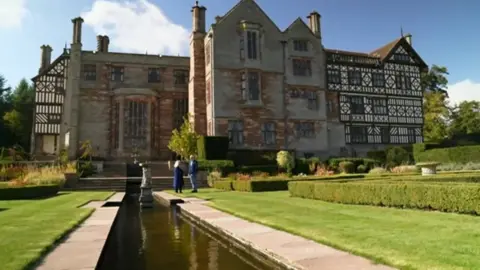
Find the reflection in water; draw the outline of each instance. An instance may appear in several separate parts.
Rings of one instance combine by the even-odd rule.
[[[175,207],[170,208],[156,204],[153,209],[140,209],[137,197],[127,196],[120,210],[114,227],[109,238],[105,251],[97,269],[104,270],[171,270],[236,270],[267,269],[263,267],[252,266],[259,263],[252,260],[247,263],[227,248],[188,222],[180,218]]]

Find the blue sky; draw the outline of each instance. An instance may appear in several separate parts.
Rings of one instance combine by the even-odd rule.
[[[405,0],[401,1],[381,0],[255,0],[280,28],[284,29],[298,17],[305,18],[313,10],[317,10],[322,16],[322,32],[324,45],[329,48],[368,52],[387,43],[400,36],[400,28],[412,34],[414,47],[427,63],[447,66],[450,72],[450,94],[455,100],[480,99],[480,70],[477,65],[480,61],[480,36],[476,26],[480,25],[480,1],[466,0],[458,4],[445,0]],[[7,6],[2,6],[0,13],[0,35],[3,41],[0,45],[0,71],[13,87],[22,77],[32,78],[38,70],[40,59],[40,47],[43,43],[53,46],[52,60],[60,54],[66,43],[70,43],[72,36],[71,18],[82,15],[86,21],[83,28],[83,39],[84,49],[95,49],[95,35],[100,34],[109,34],[111,41],[111,50],[122,51],[177,54],[184,54],[188,52],[188,32],[192,26],[190,9],[194,2],[190,0],[130,0],[127,5],[124,0],[77,0],[73,1],[61,0],[9,0]],[[207,24],[211,23],[216,15],[222,15],[238,2],[238,0],[204,0],[199,3],[207,7]]]

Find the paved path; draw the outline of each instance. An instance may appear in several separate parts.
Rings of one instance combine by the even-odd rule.
[[[85,221],[74,231],[67,236],[65,240],[46,256],[36,270],[94,270],[97,264],[103,248],[105,244],[112,225],[116,216],[119,207],[101,207],[105,202],[92,201],[82,207],[93,208],[97,208],[89,218]],[[125,193],[116,193],[106,201],[107,202],[122,202]]]
[[[293,269],[312,270],[379,270],[395,269],[382,265],[375,264],[367,259],[341,251],[335,249],[304,238],[255,223],[250,222],[220,211],[207,206],[203,200],[197,199],[184,198],[185,203],[179,205],[182,212],[199,221],[214,227],[215,229],[228,235],[245,245],[253,248],[259,252],[266,255],[273,260]],[[177,201],[183,199],[164,192],[154,192],[155,196],[165,201]]]

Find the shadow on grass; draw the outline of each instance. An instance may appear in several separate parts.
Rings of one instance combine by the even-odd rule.
[[[8,210],[8,208],[0,208],[0,212]]]

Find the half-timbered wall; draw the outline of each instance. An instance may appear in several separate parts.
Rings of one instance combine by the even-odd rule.
[[[65,93],[66,81],[66,72],[68,64],[68,58],[62,59],[45,74],[37,78],[34,83],[35,89],[35,124],[34,133],[38,135],[40,134],[59,135],[60,133],[60,127],[63,109],[63,105]]]
[[[339,52],[331,52],[327,54],[327,82],[329,91],[339,93],[339,107],[340,119],[345,125],[345,143],[350,144],[409,144],[423,141],[422,135],[423,117],[422,100],[423,94],[420,84],[420,67],[404,48],[399,46],[388,60],[382,64],[379,58],[365,54],[351,54]]]

